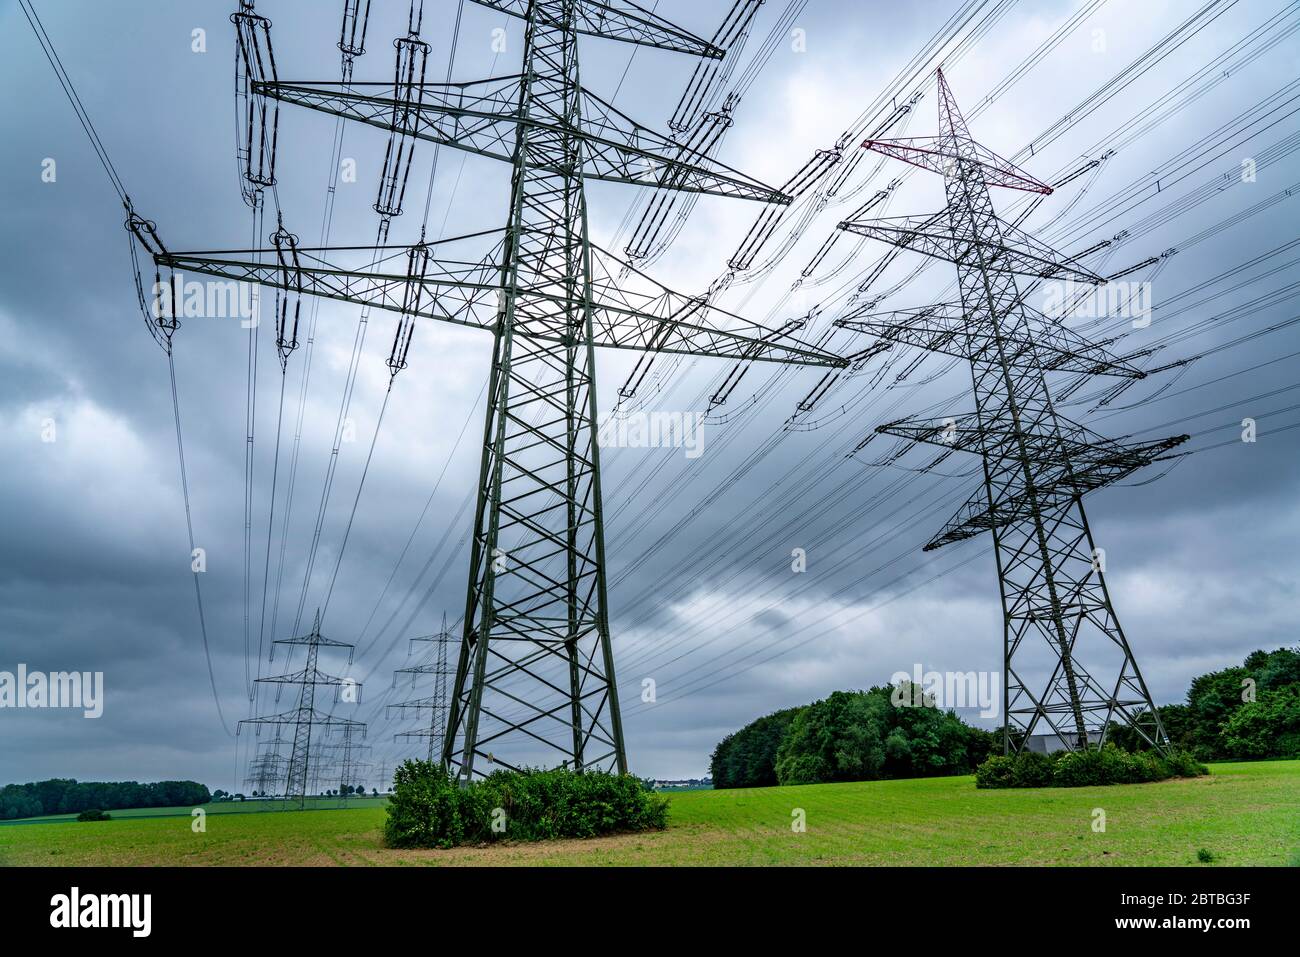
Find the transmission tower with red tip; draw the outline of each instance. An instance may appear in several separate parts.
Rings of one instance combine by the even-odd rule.
[[[935,215],[842,222],[838,228],[956,264],[960,299],[895,313],[850,313],[838,323],[890,343],[916,346],[970,361],[975,399],[974,412],[937,419],[909,418],[879,426],[875,432],[981,455],[984,485],[925,547],[927,551],[992,531],[1004,614],[1004,749],[1081,750],[1104,743],[1117,722],[1126,723],[1153,748],[1168,746],[1158,714],[1113,607],[1104,576],[1104,550],[1096,547],[1081,498],[1169,454],[1187,435],[1142,442],[1114,442],[1068,419],[1054,408],[1045,373],[1052,370],[1141,378],[1144,373],[1026,303],[1016,279],[1097,284],[1104,279],[999,217],[990,199],[990,186],[1049,195],[1049,186],[973,141],[944,76],[938,70],[939,136],[865,141],[864,148],[943,175],[947,206]]]

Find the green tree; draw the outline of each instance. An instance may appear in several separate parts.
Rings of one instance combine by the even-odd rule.
[[[18,785],[8,785],[0,790],[0,819],[8,820],[13,819],[39,816],[45,812],[36,795],[29,790],[30,786]]]
[[[892,708],[887,689],[873,689],[869,692],[834,692],[827,698],[809,705],[795,716],[777,752],[776,774],[780,784],[800,784],[873,779],[879,777],[887,755],[885,740],[889,730],[889,712]]]
[[[1293,684],[1282,688],[1260,692],[1256,700],[1242,704],[1223,723],[1220,737],[1222,752],[1231,757],[1249,759],[1300,756],[1300,684]]]
[[[792,720],[803,708],[792,708],[775,712],[757,719],[736,732],[725,737],[716,747],[711,757],[710,772],[716,789],[769,786],[777,784],[776,763],[777,751]]]
[[[1283,648],[1270,652],[1257,651],[1248,656],[1244,663],[1245,668],[1253,674],[1261,691],[1271,691],[1294,685],[1300,685],[1300,648],[1294,649]]]

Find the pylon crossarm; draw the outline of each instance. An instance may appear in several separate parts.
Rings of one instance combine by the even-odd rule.
[[[834,321],[836,326],[870,335],[883,340],[969,360],[978,359],[992,348],[987,340],[972,340],[967,314],[961,303],[940,303],[926,307],[877,313],[865,306]],[[1029,335],[1017,335],[1003,331],[1001,342],[1005,357],[1010,364],[1032,369],[1113,376],[1134,379],[1144,378],[1146,374],[1124,358],[1113,355],[1103,345],[1089,340],[1029,306],[1022,304],[1021,308],[1029,325]]]
[[[440,670],[440,666],[436,664],[423,664],[396,669],[396,673],[401,674],[438,674],[447,672],[444,665]]]
[[[418,138],[508,161],[516,131],[510,124],[519,121],[518,102],[523,77],[518,74],[459,83],[406,83],[401,90],[385,82],[290,81],[256,82],[252,86],[257,95],[366,124],[392,133],[395,115],[402,122],[402,132]]]
[[[343,648],[353,648],[353,644],[323,637],[318,634],[314,634],[299,637],[276,639],[273,644],[284,645],[313,645]]]
[[[709,303],[704,296],[688,296],[667,288],[610,253],[592,245],[593,274],[592,279],[594,343],[599,346],[811,365],[841,367],[848,364],[846,359],[772,329],[751,322]]]
[[[255,679],[255,683],[278,684],[301,684],[308,683],[323,686],[335,686],[352,685],[360,688],[360,683],[352,680],[329,675],[317,669],[310,671],[305,670],[286,674]]]
[[[427,270],[419,277],[362,268],[343,268],[330,264],[324,256],[357,251],[352,246],[299,251],[304,264],[288,278],[276,264],[258,261],[264,251],[164,252],[154,255],[158,267],[278,288],[292,287],[302,293],[402,313],[416,300],[419,304],[413,315],[494,331],[499,317],[500,276],[499,241],[478,260],[454,261],[430,258]],[[824,366],[846,366],[845,359],[729,313],[698,298],[676,293],[593,246],[592,319],[595,346]],[[561,313],[568,293],[560,287],[518,290],[519,309],[515,317],[515,334],[550,342],[568,342],[567,329],[548,317]],[[380,247],[379,259],[403,261],[407,247]],[[419,298],[404,295],[411,282],[423,287]],[[625,268],[636,283],[616,279]],[[479,239],[492,234],[475,234],[460,239]]]
[[[521,113],[518,104],[522,77],[514,76],[459,84],[419,84],[417,97],[397,97],[392,84],[354,84],[347,86],[334,82],[270,82],[253,84],[258,95],[392,131],[394,115],[404,118],[403,132],[417,138],[507,162],[512,161],[514,142],[521,128],[576,138],[581,144],[583,178],[746,199],[787,205],[791,197],[638,123],[585,89],[581,93],[585,120],[580,127],[545,112]],[[557,163],[538,162],[537,168],[560,175],[570,172]]]
[[[1000,238],[996,241],[967,236],[955,236],[942,218],[933,215],[917,217],[892,217],[839,223],[840,230],[881,241],[962,266],[978,265],[991,271],[1032,276],[1044,279],[1061,279],[1094,284],[1102,282],[1103,278],[1047,246],[1022,230],[1002,220],[997,221]]]
[[[712,43],[690,33],[628,0],[578,0],[573,6],[574,26],[577,33],[715,59],[722,58],[724,51]],[[527,20],[532,5],[529,0],[473,0],[480,5]]]
[[[1022,521],[1040,518],[1046,512],[1095,490],[1120,480],[1162,457],[1167,452],[1187,440],[1189,436],[1183,435],[1154,441],[1129,445],[1114,443],[1082,450],[1072,449],[1071,454],[1057,461],[1040,462],[1033,490],[1014,484],[990,506],[986,490],[978,489],[955,515],[923,548],[928,551]]]
[[[1103,445],[1093,445],[1085,452],[1075,452],[1068,460],[1069,468],[1061,480],[1062,485],[1080,495],[1123,479],[1152,463],[1167,458],[1166,454],[1189,439],[1189,435],[1184,434],[1152,441],[1136,443],[1109,442]]]
[[[676,141],[640,124],[591,91],[581,88],[583,124],[580,134],[585,146],[586,178],[604,179],[666,189],[675,192],[712,193],[786,206],[794,197],[780,189],[771,187],[712,158],[703,152]]]
[[[868,139],[862,145],[865,149],[898,159],[918,167],[942,174],[949,172],[960,164],[963,171],[976,170],[985,185],[1003,187],[1050,196],[1052,188],[976,142],[962,142],[962,152],[954,152],[942,137],[913,137],[889,139]]]
[[[1087,469],[1104,463],[1128,464],[1130,460],[1145,465],[1187,439],[1186,435],[1140,443],[1125,444],[1121,441],[1107,438],[1062,416],[1057,416],[1057,428],[1046,431],[1024,430],[1001,420],[983,421],[975,413],[960,413],[955,415],[924,418],[910,417],[877,426],[876,432],[923,443],[996,456],[1026,454],[1036,461],[1050,465],[1074,462]]]
[[[434,697],[430,696],[425,698],[413,699],[407,701],[391,703],[385,706],[390,710],[427,710],[437,706]]]
[[[402,313],[416,297],[408,297],[409,272],[387,272],[387,262],[406,263],[411,247],[331,247],[299,250],[300,267],[286,276],[276,263],[262,262],[272,250],[259,249],[165,252],[154,254],[155,265],[181,273],[190,272],[238,282],[251,283]],[[422,292],[415,315],[487,329],[494,328],[497,295],[500,289],[500,238],[488,250],[469,260],[430,257],[425,273],[418,280]],[[377,265],[366,268],[341,266],[332,261],[350,256],[370,256]],[[479,240],[493,233],[480,233],[443,242]],[[183,298],[178,294],[175,301],[183,308]],[[427,244],[431,249],[442,244]]]
[[[366,727],[365,723],[332,715],[314,708],[309,711],[302,709],[295,709],[282,713],[241,720],[237,723],[241,729],[245,725],[292,725],[309,722],[313,725],[332,727],[342,727],[361,730],[363,737]]]

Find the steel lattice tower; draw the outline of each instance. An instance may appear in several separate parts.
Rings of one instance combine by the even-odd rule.
[[[608,621],[591,328],[587,308],[591,270],[581,152],[576,7],[573,0],[531,3],[524,42],[522,113],[552,121],[551,128],[522,127],[516,144],[506,256],[503,265],[503,317],[495,338],[465,613],[465,630],[454,682],[442,757],[469,773],[482,748],[490,761],[498,729],[483,726],[485,692],[504,690],[521,678],[531,685],[524,722],[506,717],[517,691],[487,702],[487,715],[504,726],[530,730],[531,725],[559,720],[570,725],[571,744],[563,757],[574,767],[614,765],[621,774],[627,767]],[[532,325],[552,330],[549,340],[514,334]],[[456,737],[463,739],[460,759],[454,752]]]
[[[393,704],[387,706],[388,712],[399,711],[430,712],[428,727],[395,733],[395,738],[425,738],[427,743],[426,757],[430,761],[440,760],[447,729],[448,697],[447,680],[450,675],[447,650],[452,638],[447,626],[445,613],[439,634],[409,639],[411,643],[435,643],[434,661],[397,669],[394,678],[395,684],[398,675],[410,674],[412,686],[420,675],[432,675],[434,679],[432,694],[427,697],[417,698]]]
[[[935,216],[843,222],[839,228],[953,262],[957,267],[960,302],[883,315],[846,317],[842,324],[893,342],[916,345],[970,360],[976,412],[942,420],[909,419],[880,426],[877,432],[978,453],[983,461],[983,487],[926,546],[927,550],[992,531],[1004,614],[1004,748],[1018,751],[1031,734],[1053,733],[1071,751],[1104,741],[1111,723],[1123,718],[1157,749],[1167,745],[1158,715],[1114,609],[1082,501],[1084,493],[1123,478],[1187,439],[1187,435],[1151,442],[1119,444],[1066,419],[1053,406],[1044,369],[1140,377],[1142,373],[1028,306],[1017,286],[1016,275],[1097,283],[1103,280],[998,218],[990,198],[990,185],[1050,194],[1050,188],[974,142],[940,69],[938,75],[940,136],[866,141],[864,147],[943,174],[947,206]]]
[[[282,787],[287,775],[287,759],[281,752],[281,747],[285,742],[278,736],[271,741],[259,744],[259,753],[249,763],[245,784],[252,791],[258,791],[264,797],[282,793]]]
[[[349,649],[349,662],[353,645],[323,637],[320,632],[320,620],[318,612],[310,635],[276,640],[274,645],[301,646],[306,649],[306,661],[303,670],[255,680],[257,684],[277,685],[277,701],[283,686],[298,687],[298,706],[287,712],[242,720],[237,724],[240,731],[244,725],[263,726],[292,727],[294,731],[286,776],[285,795],[289,798],[297,798],[303,805],[312,779],[309,769],[313,763],[313,729],[320,728],[327,732],[342,728],[349,736],[358,729],[364,738],[366,727],[364,723],[322,712],[316,706],[316,687],[321,686],[334,687],[336,696],[341,688],[348,687],[360,690],[360,683],[323,673],[318,667],[320,648]]]
[[[251,93],[512,163],[513,170],[506,228],[407,247],[376,247],[375,262],[405,261],[405,273],[347,268],[324,259],[349,248],[299,249],[291,236],[277,248],[274,266],[256,250],[172,253],[161,244],[153,224],[134,216],[128,225],[154,261],[158,289],[162,270],[184,270],[401,312],[389,365],[403,366],[417,316],[490,329],[494,339],[463,632],[442,752],[443,763],[464,779],[484,773],[475,760],[516,768],[528,763],[627,770],[609,631],[592,346],[840,367],[846,360],[713,307],[705,297],[683,296],[659,284],[588,240],[585,178],[785,204],[791,198],[633,121],[579,84],[577,39],[582,33],[715,59],[724,51],[625,0],[476,0],[479,4],[526,19],[522,74],[467,83],[432,84],[400,78],[393,84],[251,81]]]
[[[365,770],[373,766],[366,761],[360,759],[371,750],[370,745],[359,744],[354,740],[356,726],[343,727],[340,741],[336,743],[322,743],[317,746],[319,757],[315,763],[318,768],[331,763],[337,765],[337,779],[339,783],[339,797],[346,798],[345,788],[354,786]]]

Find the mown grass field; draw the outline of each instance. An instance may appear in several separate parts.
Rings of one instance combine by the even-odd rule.
[[[723,791],[673,793],[667,831],[597,839],[434,851],[390,851],[381,845],[382,805],[303,812],[215,813],[208,815],[206,833],[192,833],[189,816],[133,818],[127,813],[105,823],[38,823],[0,827],[0,865],[1016,865],[1196,865],[1198,849],[1211,851],[1216,865],[1281,865],[1300,862],[1300,761],[1216,765],[1208,778],[1102,788],[978,791],[971,777]],[[803,809],[808,830],[797,834],[791,827],[794,809]],[[1093,831],[1093,811],[1101,807],[1107,816],[1105,833]]]

